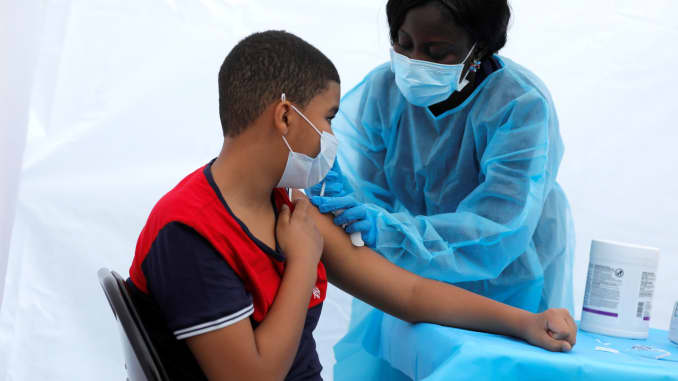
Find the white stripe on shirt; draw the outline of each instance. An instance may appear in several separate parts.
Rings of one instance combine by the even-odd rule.
[[[210,322],[202,323],[198,325],[174,331],[174,334],[178,340],[194,336],[229,326],[252,315],[254,311],[254,306],[252,304],[241,310],[224,317],[214,320]]]

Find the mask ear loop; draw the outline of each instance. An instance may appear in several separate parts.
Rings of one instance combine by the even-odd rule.
[[[319,135],[323,135],[322,134],[318,128],[301,112],[296,108],[293,104],[289,103],[289,106],[307,122]],[[286,94],[282,93],[281,98],[281,100],[284,104],[286,101]]]
[[[285,136],[282,136],[282,138],[285,144],[289,150],[290,152],[294,152],[288,142]],[[282,103],[286,103],[286,94],[284,93],[282,93],[281,97],[281,101]]]
[[[469,51],[467,55],[462,62],[464,64],[466,64],[466,62],[473,52],[474,51],[477,44],[478,43],[474,43],[470,50]]]
[[[470,74],[470,73],[474,73],[478,70],[476,69],[474,70],[475,66],[474,62],[472,64],[467,71],[466,74],[463,79],[461,77],[457,86],[458,92],[459,90],[459,86],[465,87],[469,84],[467,79]],[[475,49],[477,43],[474,43],[467,55],[462,62],[463,65],[466,65],[466,63],[469,58]]]
[[[289,151],[293,153],[294,152],[288,142],[285,136],[282,136],[282,138],[286,146],[288,147]],[[288,196],[288,198],[291,202],[293,194],[293,190],[292,188],[288,188],[287,190]],[[286,103],[286,94],[283,92],[281,95],[281,101],[283,104]]]

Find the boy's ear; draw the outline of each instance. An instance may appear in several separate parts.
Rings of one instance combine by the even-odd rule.
[[[289,123],[288,118],[290,110],[291,109],[288,103],[280,101],[274,106],[274,127],[282,136],[286,136],[289,130]]]

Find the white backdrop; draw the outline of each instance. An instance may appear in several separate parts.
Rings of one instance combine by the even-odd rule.
[[[96,270],[104,265],[126,275],[138,234],[154,202],[182,177],[217,154],[221,141],[217,104],[216,78],[220,63],[233,45],[251,32],[277,28],[294,32],[323,50],[338,65],[345,93],[376,65],[388,59],[388,41],[384,10],[385,0],[317,1],[173,0],[29,0],[3,4],[3,19],[18,30],[0,29],[3,57],[10,55],[15,63],[0,66],[0,79],[12,78],[12,86],[0,87],[0,101],[25,93],[28,114],[13,104],[7,119],[2,114],[0,233],[13,226],[3,301],[0,310],[0,381],[33,380],[123,380],[123,362],[114,321],[96,279]],[[567,150],[559,178],[572,203],[578,237],[575,272],[576,311],[581,307],[591,237],[658,246],[662,252],[651,326],[667,329],[671,305],[678,297],[674,274],[678,269],[678,228],[673,224],[678,215],[675,143],[678,133],[675,119],[678,57],[678,4],[673,0],[626,0],[547,2],[536,0],[513,1],[514,17],[507,47],[502,53],[536,72],[551,89],[558,109]],[[326,378],[331,380],[332,346],[345,330],[350,307],[348,296],[332,288],[316,335]],[[16,206],[12,179],[21,157],[23,133],[28,130]],[[0,236],[0,285],[7,242]]]
[[[41,8],[35,1],[20,5],[7,2],[0,2],[0,198],[0,306],[2,299],[11,231],[15,208],[22,156],[25,143],[31,85],[37,53],[37,39],[39,35],[42,16]]]

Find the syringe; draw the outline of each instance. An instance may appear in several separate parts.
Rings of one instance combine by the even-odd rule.
[[[350,234],[350,239],[353,245],[357,247],[363,247],[365,244],[362,238],[362,236],[361,232],[355,232]],[[326,182],[323,182],[321,188],[319,196],[324,196]],[[334,216],[337,216],[341,214],[345,210],[341,209],[332,212]],[[343,225],[342,228],[345,228],[346,225]]]

